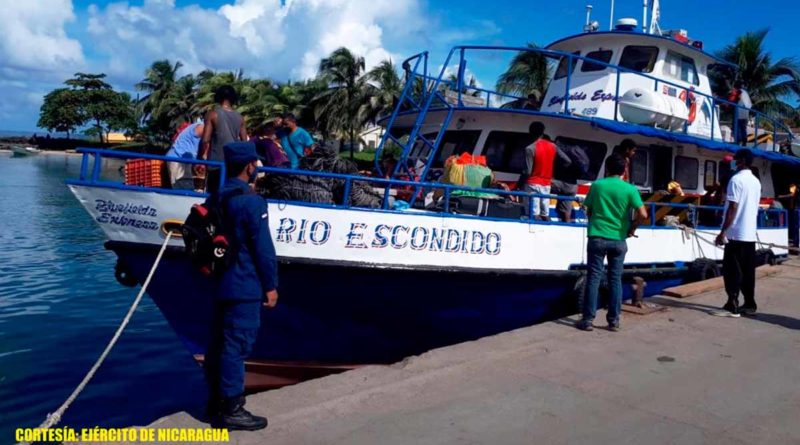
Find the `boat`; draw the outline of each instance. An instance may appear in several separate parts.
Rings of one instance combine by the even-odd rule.
[[[515,184],[530,123],[541,121],[554,141],[584,150],[591,166],[580,182],[578,197],[547,196],[553,201],[580,199],[602,172],[603,161],[624,138],[633,138],[640,147],[631,163],[630,181],[643,192],[651,218],[630,241],[623,279],[630,284],[638,277],[646,282],[645,296],[657,294],[666,287],[718,275],[723,251],[702,239],[703,232],[717,232],[719,207],[699,205],[700,196],[730,170],[726,157],[739,148],[724,130],[721,109],[737,107],[712,95],[708,77],[710,65],[723,63],[683,33],[662,33],[654,20],[640,32],[636,20],[621,20],[615,30],[601,31],[587,19],[585,32],[556,41],[546,47],[455,46],[440,70],[430,72],[428,53],[422,52],[403,61],[406,83],[396,108],[379,122],[384,130],[375,158],[376,177],[262,167],[266,175],[314,177],[344,185],[342,201],[320,203],[268,198],[269,221],[279,260],[279,307],[262,312],[262,327],[247,369],[249,390],[276,387],[364,365],[389,363],[436,348],[526,326],[573,312],[585,277],[586,223],[579,207],[574,222],[533,219],[530,193],[513,190],[473,188],[439,182],[445,160],[465,153],[485,157],[498,182]],[[188,162],[225,167],[218,163],[95,149],[79,149],[83,156],[80,177],[67,182],[69,188],[107,235],[106,247],[117,254],[116,276],[121,283],[133,286],[142,284],[169,229],[183,222],[191,206],[206,199],[203,193],[105,180],[99,174],[103,161],[110,158],[153,162]],[[181,239],[172,239],[147,291],[188,351],[201,362],[206,349],[213,294],[206,278],[191,266]],[[781,123],[756,110],[749,110],[756,121],[752,142],[747,143],[755,155],[765,194],[758,227],[762,261],[778,262],[788,257],[789,212],[769,205],[779,183],[798,171],[800,158],[780,152],[776,138],[764,141],[757,133],[783,131],[791,141],[791,132]],[[464,83],[467,59],[497,52],[513,55],[528,52],[551,61],[554,70],[541,104],[528,104],[526,99]],[[519,204],[517,215],[503,213],[471,214],[458,209],[458,197],[467,194],[494,195]],[[348,192],[359,182],[385,191],[381,208],[361,208],[351,204]],[[383,171],[382,154],[391,145],[398,148],[399,159],[393,171]],[[676,197],[662,192],[673,179],[679,181],[687,196]],[[408,208],[391,207],[389,195],[409,193]],[[448,80],[451,65],[456,64],[456,81]],[[625,298],[633,296],[633,286],[625,286]]]
[[[11,147],[13,153],[12,157],[25,157],[37,155],[42,151],[35,147],[27,146],[18,146],[16,145]]]

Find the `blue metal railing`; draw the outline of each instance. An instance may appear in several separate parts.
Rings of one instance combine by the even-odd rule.
[[[105,158],[120,159],[124,160],[137,159],[158,160],[168,162],[174,162],[192,165],[202,165],[208,167],[220,168],[220,188],[224,185],[224,181],[226,174],[224,162],[173,157],[132,152],[79,147],[76,151],[82,154],[80,176],[80,180],[88,184],[101,184],[110,182],[102,180],[100,176],[102,165],[102,160]],[[123,184],[125,188],[136,189],[141,189],[146,187],[140,186]],[[91,174],[88,173],[90,157],[94,159]],[[195,195],[198,193],[185,191],[180,191],[180,194],[188,194]],[[170,192],[176,192],[175,189]]]
[[[677,83],[634,70],[568,52],[538,48],[522,47],[465,45],[452,48],[438,77],[431,77],[425,72],[411,77],[422,78],[427,86],[429,80],[437,86],[430,91],[435,92],[439,85],[444,84],[458,92],[458,100],[454,107],[469,109],[474,107],[464,107],[461,97],[465,91],[475,91],[486,94],[486,108],[492,108],[491,101],[492,95],[517,100],[525,98],[467,85],[464,81],[465,64],[468,51],[496,51],[529,52],[539,54],[546,58],[559,60],[563,58],[567,59],[567,74],[564,81],[565,91],[563,98],[564,110],[555,112],[539,111],[540,113],[547,114],[572,116],[569,106],[574,64],[579,60],[587,61],[615,72],[614,121],[622,121],[619,114],[620,82],[622,74],[629,74],[653,81],[656,91],[659,85],[667,85],[679,91],[685,91],[687,108],[691,106],[692,96],[699,97],[709,101],[711,116],[710,134],[707,136],[689,132],[688,120],[680,131],[695,137],[725,142],[722,134],[716,135],[715,124],[719,123],[719,106],[722,105],[732,110],[734,114],[732,129],[735,143],[739,132],[738,121],[735,117],[737,110],[746,110],[749,116],[755,116],[755,133],[752,145],[757,147],[759,132],[772,132],[772,151],[776,151],[778,129],[787,134],[790,141],[793,137],[791,131],[784,123],[757,110],[740,106],[734,103],[694,90],[691,85]],[[442,78],[450,61],[457,52],[459,59],[459,68],[456,82],[450,82]],[[771,130],[759,128],[765,123],[770,126]],[[423,119],[425,113],[419,113]],[[744,145],[750,145],[744,140]]]
[[[690,226],[695,228],[702,227],[720,229],[724,216],[725,206],[720,206],[700,205],[692,204],[659,202],[646,202],[645,204],[648,208],[649,227],[657,227],[659,221],[656,217],[657,212],[656,209],[661,208],[687,209],[689,212],[688,221]],[[757,228],[788,228],[788,211],[785,209],[773,209],[759,209]],[[720,222],[713,225],[703,225],[700,220],[702,211],[715,212],[713,217]]]
[[[377,185],[385,191],[381,209],[389,212],[389,188],[406,188],[415,192],[441,190],[441,206],[425,211],[426,214],[451,214],[451,197],[459,196],[458,192],[469,192],[508,198],[527,205],[527,220],[521,218],[494,218],[509,221],[523,221],[536,224],[563,224],[585,226],[582,222],[567,223],[535,220],[533,200],[538,198],[581,203],[583,198],[576,196],[567,196],[548,194],[539,194],[498,189],[469,187],[449,184],[401,180],[325,172],[268,167],[259,167],[259,172],[277,175],[324,178],[344,181],[342,204],[322,203],[330,207],[353,208],[350,198],[353,182],[364,182]],[[224,185],[225,177],[224,164],[217,161],[210,161],[98,149],[81,148],[77,151],[83,154],[81,166],[80,180],[69,182],[85,185],[117,188],[127,190],[144,191],[193,196],[206,196],[206,194],[187,190],[173,190],[161,188],[129,185],[100,179],[100,168],[103,158],[130,159],[147,159],[196,165],[203,165],[221,168],[220,188]],[[718,212],[723,212],[724,207],[674,203],[648,202],[650,222],[649,227],[657,229],[656,209],[660,207],[683,208],[690,210],[690,225],[698,228],[698,211],[704,210]],[[788,227],[788,211],[784,209],[761,209],[759,213],[758,228],[775,227],[784,228]],[[94,167],[89,175],[89,157],[94,157]],[[716,224],[707,228],[720,228]]]

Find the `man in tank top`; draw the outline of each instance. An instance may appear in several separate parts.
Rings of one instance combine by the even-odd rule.
[[[214,96],[216,107],[206,115],[201,149],[197,159],[224,162],[224,146],[230,142],[247,141],[246,123],[245,118],[233,109],[238,99],[236,92],[231,85],[223,85],[216,90]],[[220,182],[220,168],[209,167],[206,174],[206,189],[210,194],[218,189]]]

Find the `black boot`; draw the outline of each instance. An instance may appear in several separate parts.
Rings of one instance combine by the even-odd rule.
[[[245,396],[239,396],[237,397],[224,399],[221,414],[215,427],[224,428],[231,430],[242,430],[253,431],[267,428],[268,422],[265,417],[255,416],[244,409],[245,401]]]

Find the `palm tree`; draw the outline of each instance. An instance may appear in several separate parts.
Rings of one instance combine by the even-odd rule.
[[[321,60],[319,68],[319,77],[327,82],[328,88],[314,98],[315,118],[323,120],[328,133],[350,138],[350,158],[354,159],[354,147],[356,139],[356,131],[362,127],[359,110],[367,97],[365,93],[367,81],[364,75],[365,61],[363,57],[357,56],[346,48],[342,47],[336,50],[328,57]]]
[[[738,67],[738,73],[732,70],[718,69],[712,71],[712,83],[715,94],[726,98],[736,80],[742,81],[752,100],[753,108],[779,118],[791,118],[797,112],[786,100],[793,96],[800,96],[800,65],[796,59],[789,57],[780,59],[773,63],[772,54],[764,49],[764,42],[769,30],[763,29],[739,36],[734,42],[716,53],[718,57]]]
[[[177,71],[183,66],[181,62],[177,61],[174,65],[167,59],[154,62],[145,72],[145,78],[135,85],[136,90],[148,93],[139,99],[139,104],[142,108],[143,114],[146,119],[153,115],[159,115],[165,112],[164,102],[172,93],[177,80]]]
[[[534,95],[538,102],[542,100],[546,91],[551,69],[548,58],[536,52],[530,51],[520,51],[510,62],[507,69],[498,79],[496,86],[497,91],[504,94],[514,95],[525,98]],[[533,49],[538,48],[534,43],[528,43],[527,47]]]
[[[201,115],[194,110],[197,100],[199,81],[197,77],[189,74],[177,80],[170,94],[165,100],[166,114],[169,119],[170,127],[177,128],[182,122],[191,122]]]
[[[397,72],[396,67],[391,60],[384,60],[366,74],[368,81],[365,86],[367,97],[366,102],[362,104],[360,112],[362,122],[370,122],[374,123],[379,117],[391,113],[397,104],[403,88],[402,82]]]

